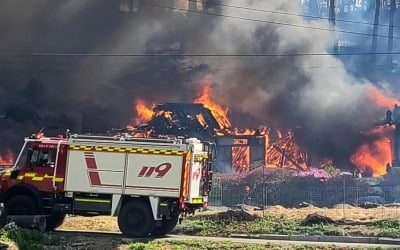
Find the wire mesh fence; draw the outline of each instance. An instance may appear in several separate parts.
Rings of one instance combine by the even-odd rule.
[[[290,185],[284,186],[271,183],[263,183],[250,187],[242,185],[236,185],[228,184],[219,179],[214,179],[209,198],[209,206],[216,207],[229,207],[246,205],[255,207],[261,209],[269,209],[279,207],[295,210],[299,213],[305,215],[316,212],[328,216],[333,216],[337,218],[350,219],[400,219],[400,193],[399,186],[346,186],[346,180],[334,185],[304,185],[300,187]]]

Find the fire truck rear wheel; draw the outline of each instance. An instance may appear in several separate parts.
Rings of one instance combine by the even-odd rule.
[[[121,231],[124,235],[131,237],[146,237],[153,231],[154,227],[154,220],[152,212],[150,207],[148,203],[141,201],[130,201],[124,205],[123,205],[118,216],[118,224]]]
[[[171,232],[176,226],[178,222],[179,218],[179,216],[174,217],[169,219],[163,219],[160,227],[155,227],[151,234],[153,235],[151,236],[157,236],[155,237],[163,236]]]
[[[39,214],[37,205],[34,199],[28,196],[24,195],[18,195],[11,197],[7,202],[6,200],[5,206],[6,214],[9,215],[35,215]]]
[[[66,216],[65,214],[61,213],[56,213],[54,214],[46,217],[46,230],[50,231],[53,230],[62,225]]]

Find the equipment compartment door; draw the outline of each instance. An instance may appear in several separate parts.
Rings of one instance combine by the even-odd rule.
[[[99,193],[122,193],[123,178],[126,153],[108,152],[82,151],[77,150],[69,150],[68,161],[66,184],[65,191],[77,191]]]
[[[183,156],[169,155],[136,154],[128,154],[128,160],[126,176],[126,186],[125,194],[146,195],[165,197],[179,197],[182,178]]]

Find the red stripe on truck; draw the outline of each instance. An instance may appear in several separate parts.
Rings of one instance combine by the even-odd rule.
[[[92,185],[101,185],[100,177],[98,172],[92,171],[88,171],[89,178],[91,186]]]

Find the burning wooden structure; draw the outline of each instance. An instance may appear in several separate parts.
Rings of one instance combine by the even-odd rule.
[[[219,106],[207,105],[200,103],[167,103],[154,106],[150,113],[149,108],[143,106],[143,102],[136,102],[140,107],[137,113],[148,117],[139,117],[135,122],[142,122],[141,125],[128,127],[128,131],[134,136],[140,136],[144,137],[153,136],[179,136],[187,138],[191,137],[195,137],[205,141],[209,141],[216,144],[217,154],[214,171],[227,173],[234,172],[246,172],[251,169],[252,165],[257,162],[257,166],[263,165],[267,167],[287,167],[300,170],[308,169],[308,159],[307,154],[302,151],[294,139],[294,134],[291,130],[284,134],[279,133],[278,138],[271,144],[267,127],[261,127],[257,129],[251,129],[241,130],[233,128],[223,109]],[[199,101],[207,103],[207,98],[199,98]]]

